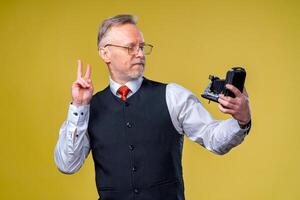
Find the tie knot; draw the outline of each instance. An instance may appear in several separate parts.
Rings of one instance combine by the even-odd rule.
[[[117,93],[121,95],[121,98],[124,102],[127,98],[127,96],[130,91],[130,89],[125,85],[123,86],[122,86],[118,89]]]

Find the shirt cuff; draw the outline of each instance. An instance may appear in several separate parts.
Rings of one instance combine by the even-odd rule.
[[[85,105],[77,107],[75,105],[71,104],[70,103],[68,114],[67,121],[68,121],[76,125],[85,121],[88,117],[90,105]]]
[[[246,124],[245,128],[241,128],[237,120],[235,120],[238,127],[239,127],[240,131],[241,132],[245,134],[248,134],[251,128],[251,118],[250,121]]]

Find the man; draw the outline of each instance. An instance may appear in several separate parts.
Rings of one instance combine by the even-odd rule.
[[[249,131],[251,119],[246,90],[242,93],[231,84],[226,87],[235,94],[235,98],[219,96],[219,109],[224,113],[231,114],[234,118],[222,121],[215,121],[201,104],[195,95],[186,89],[176,84],[164,84],[149,80],[143,77],[145,62],[145,54],[151,54],[152,45],[146,44],[142,34],[136,25],[136,19],[130,15],[119,15],[105,20],[101,25],[98,35],[98,43],[99,55],[107,65],[110,75],[110,83],[108,87],[92,96],[93,92],[93,85],[90,79],[91,68],[88,64],[85,75],[82,75],[82,62],[78,61],[77,79],[72,86],[72,103],[69,108],[68,118],[61,127],[57,144],[55,150],[55,161],[60,171],[71,174],[79,170],[91,149],[94,161],[96,174],[96,184],[101,200],[128,200],[132,199],[151,200],[184,200],[184,189],[181,160],[184,135],[216,154],[225,154],[232,148],[241,143]]]

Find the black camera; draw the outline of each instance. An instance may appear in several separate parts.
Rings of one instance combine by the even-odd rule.
[[[204,92],[201,96],[211,101],[218,102],[218,96],[219,94],[223,94],[226,96],[230,96],[234,98],[235,96],[232,92],[225,88],[226,83],[227,84],[231,84],[238,88],[241,92],[243,91],[245,79],[246,77],[246,72],[244,68],[240,67],[234,67],[228,71],[226,75],[226,79],[224,80],[212,75],[209,75],[209,80],[210,78],[211,82],[207,87]]]

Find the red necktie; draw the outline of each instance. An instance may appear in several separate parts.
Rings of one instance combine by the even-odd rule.
[[[117,93],[121,95],[121,99],[124,101],[126,101],[128,93],[130,92],[130,89],[125,85],[123,86],[122,86],[118,89]]]

